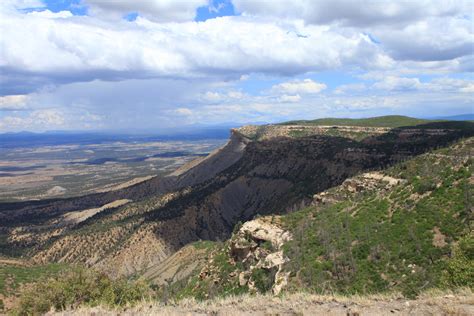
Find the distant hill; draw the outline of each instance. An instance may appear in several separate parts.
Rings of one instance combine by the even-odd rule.
[[[434,119],[440,120],[444,120],[461,121],[474,121],[474,114],[459,114],[461,115],[447,116],[435,117]]]
[[[430,123],[435,122],[441,120],[431,120],[408,117],[408,116],[391,115],[387,116],[383,116],[368,118],[357,119],[345,118],[324,118],[312,120],[298,120],[281,123],[281,125],[316,125],[346,126],[383,127],[396,128],[394,127],[409,126]]]
[[[7,133],[0,133],[0,148],[36,147],[43,146],[47,146],[68,145],[72,144],[77,145],[98,144],[116,142],[144,142],[167,141],[195,140],[214,139],[227,139],[229,135],[229,127],[211,127],[192,130],[165,133],[133,134],[125,132],[121,133],[101,132],[84,132],[76,131],[72,132],[66,131],[56,131],[40,133],[29,132]]]

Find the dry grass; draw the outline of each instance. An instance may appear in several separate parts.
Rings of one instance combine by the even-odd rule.
[[[156,302],[145,301],[136,307],[119,310],[108,310],[102,307],[92,308],[83,308],[73,311],[67,311],[60,313],[49,313],[53,315],[164,315],[168,316],[175,315],[235,315],[460,315],[474,315],[474,296],[471,290],[463,289],[455,292],[430,291],[422,294],[417,300],[408,300],[397,294],[362,296],[322,295],[303,293],[290,294],[279,297],[267,295],[253,295],[233,296],[205,301],[197,301],[193,299],[186,299],[176,302],[170,302],[166,305]]]

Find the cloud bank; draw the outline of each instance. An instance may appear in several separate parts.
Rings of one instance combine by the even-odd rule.
[[[473,84],[470,74],[474,69],[472,16],[473,4],[469,1],[356,1],[342,0],[320,1],[302,0],[298,1],[196,0],[185,1],[155,0],[146,1],[64,0],[70,4],[59,9],[37,0],[5,0],[0,3],[0,126],[1,130],[48,129],[50,124],[78,128],[88,125],[110,128],[120,121],[123,127],[163,125],[172,126],[175,116],[190,124],[204,120],[209,123],[273,121],[313,116],[369,115],[394,112],[420,115],[430,99],[429,113],[445,114],[454,111],[470,112],[473,106],[472,96]],[[206,10],[218,15],[228,8],[236,14],[201,20],[198,10]],[[82,118],[83,124],[71,124],[73,116]],[[426,98],[426,92],[438,99]],[[81,8],[84,14],[77,14],[77,7]]]

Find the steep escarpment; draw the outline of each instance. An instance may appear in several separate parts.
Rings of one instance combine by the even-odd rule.
[[[365,171],[383,168],[459,139],[474,134],[473,126],[445,126],[441,124],[424,128],[399,128],[380,135],[375,133],[361,141],[347,138],[317,134],[300,137],[272,137],[253,141],[241,130],[234,131],[230,141],[225,147],[205,159],[178,171],[169,177],[160,179],[156,178],[126,189],[101,195],[94,202],[95,195],[77,199],[59,200],[28,205],[19,222],[9,221],[13,228],[7,228],[9,247],[26,248],[36,262],[77,262],[99,267],[115,275],[130,275],[159,264],[188,243],[198,240],[224,240],[228,238],[237,222],[250,220],[258,214],[283,214],[299,205],[312,202],[312,195],[342,183],[348,178]],[[57,227],[55,220],[67,213],[91,209],[80,203],[107,205],[112,198],[133,200],[127,204],[116,208],[105,209],[79,223]],[[30,214],[32,219],[28,224],[26,214]],[[11,235],[15,229],[23,234]]]
[[[268,292],[278,293],[283,289],[297,292],[303,289],[320,293],[364,294],[378,292],[401,292],[407,296],[412,296],[431,288],[443,288],[472,287],[474,283],[474,237],[471,226],[473,209],[471,198],[474,187],[473,165],[474,141],[472,136],[445,148],[427,153],[383,170],[363,173],[347,179],[340,185],[315,194],[309,206],[286,215],[259,217],[236,228],[231,238],[222,245],[216,245],[203,268],[191,275],[183,287],[172,285],[171,290],[178,296],[188,296],[204,298],[248,292]]]

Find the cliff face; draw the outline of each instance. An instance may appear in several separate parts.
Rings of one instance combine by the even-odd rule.
[[[160,179],[156,178],[123,190],[74,199],[50,201],[22,205],[23,209],[16,209],[19,215],[10,219],[11,210],[0,213],[14,229],[17,233],[10,236],[12,247],[28,247],[36,262],[81,262],[102,268],[116,275],[129,275],[156,265],[188,243],[200,239],[221,240],[228,239],[236,222],[250,220],[256,215],[285,213],[296,205],[312,201],[312,195],[342,183],[346,179],[366,170],[379,169],[463,137],[474,135],[474,129],[447,129],[442,126],[434,129],[397,129],[381,135],[377,132],[361,141],[318,134],[298,138],[282,137],[271,137],[252,141],[245,129],[234,130],[228,144],[204,159],[182,168],[168,177]],[[57,219],[67,213],[103,205],[119,199],[128,199],[134,201],[121,207],[105,210],[78,224],[59,225]]]
[[[214,243],[214,247],[208,247],[208,256],[202,267],[189,275],[186,281],[170,287],[178,297],[183,296],[206,298],[256,292],[279,294],[281,290],[298,291],[363,294],[392,291],[406,295],[414,295],[431,288],[461,287],[473,283],[473,274],[465,271],[472,271],[474,237],[470,223],[472,216],[472,204],[469,200],[474,184],[472,153],[474,149],[474,137],[470,137],[443,148],[426,153],[380,171],[365,172],[347,179],[340,185],[314,195],[311,204],[307,207],[285,215],[259,217],[236,227],[231,237],[224,243]]]

